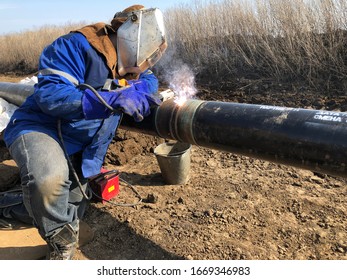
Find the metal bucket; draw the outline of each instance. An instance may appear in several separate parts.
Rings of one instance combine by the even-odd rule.
[[[161,172],[163,178],[166,183],[172,185],[184,184],[188,182],[189,178],[190,166],[190,157],[191,145],[187,143],[176,142],[178,143],[165,143],[161,144],[155,148],[154,153],[157,159]]]

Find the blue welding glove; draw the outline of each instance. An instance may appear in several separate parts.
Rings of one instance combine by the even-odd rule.
[[[150,109],[151,105],[160,105],[160,99],[158,102],[157,98],[145,92],[135,89],[134,85],[130,85],[119,89],[115,91],[106,92],[102,91],[98,91],[99,95],[104,99],[106,103],[116,110],[118,110],[133,117],[135,121],[139,122],[145,117],[150,114]],[[100,119],[109,117],[111,115],[112,111],[105,106],[98,98],[92,90],[86,89],[82,97],[82,107],[84,115],[86,119]]]

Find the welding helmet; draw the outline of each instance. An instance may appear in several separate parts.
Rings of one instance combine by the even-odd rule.
[[[118,27],[117,25],[117,52],[118,74],[123,76],[129,73],[138,74],[151,67],[158,62],[167,47],[167,46],[163,15],[159,9],[155,8],[146,9],[142,6],[143,8],[131,11],[124,11],[116,14],[113,23],[117,22],[117,19],[124,19],[124,22]]]

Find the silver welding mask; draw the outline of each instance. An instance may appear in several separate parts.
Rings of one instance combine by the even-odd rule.
[[[118,72],[121,77],[129,73],[138,74],[153,66],[154,64],[158,62],[167,47],[166,37],[163,16],[162,12],[156,8],[149,8],[130,12],[126,15],[127,19],[119,28],[117,32],[117,46]]]

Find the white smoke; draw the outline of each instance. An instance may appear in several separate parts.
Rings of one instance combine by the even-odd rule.
[[[197,91],[195,83],[195,75],[193,71],[189,66],[179,59],[177,59],[177,55],[174,49],[166,52],[165,56],[162,60],[160,64],[161,74],[171,90],[175,93],[175,102],[180,105],[181,105],[188,99],[192,98],[196,95]]]
[[[197,91],[195,84],[195,77],[193,72],[187,64],[178,65],[165,75],[170,88],[175,94],[175,101],[178,105],[182,105],[186,100],[191,98],[196,95]]]

